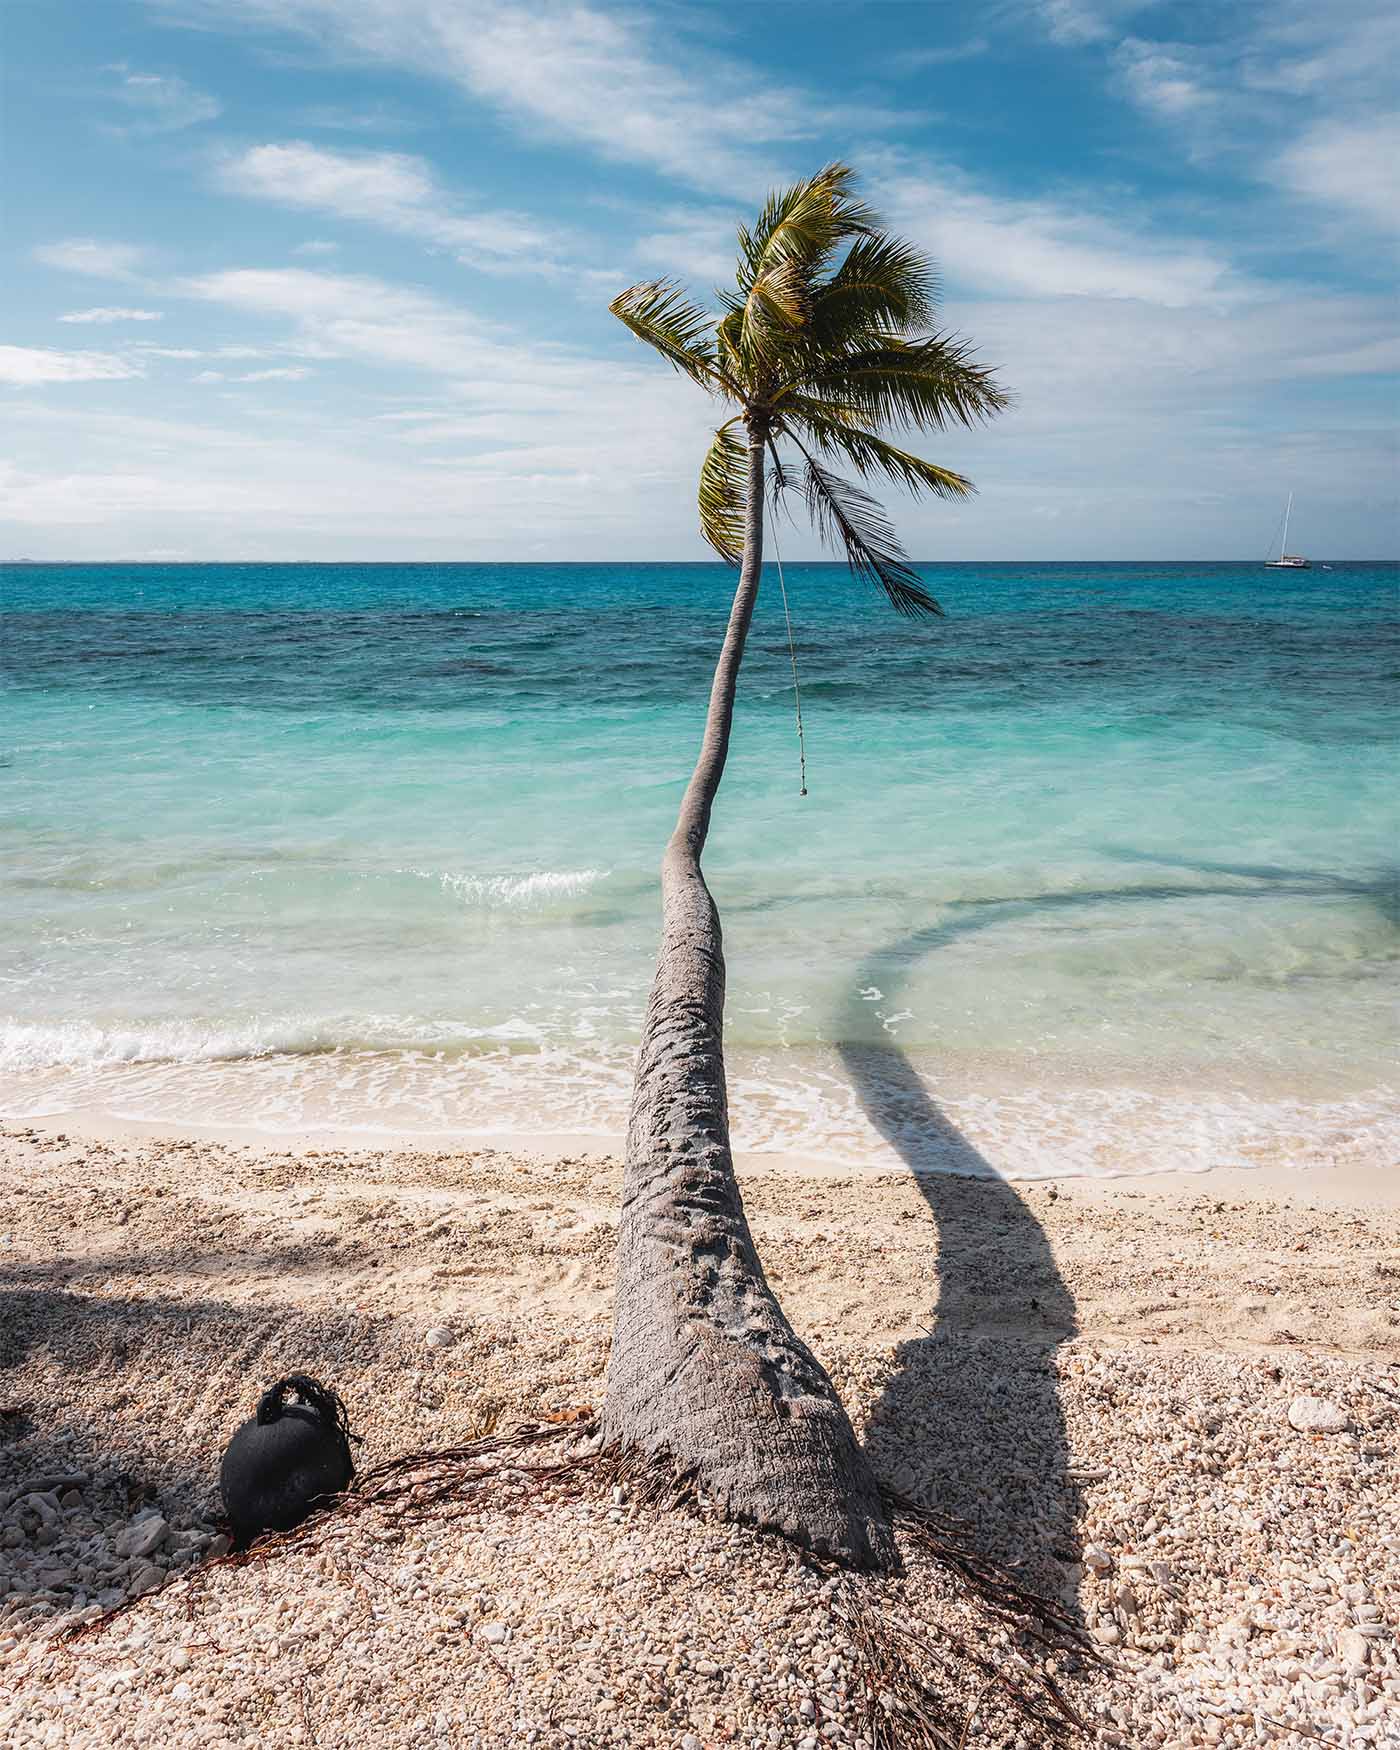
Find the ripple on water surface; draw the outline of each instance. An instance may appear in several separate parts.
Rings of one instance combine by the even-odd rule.
[[[949,618],[915,629],[874,612],[837,567],[789,568],[806,692],[810,797],[798,799],[787,651],[776,600],[761,600],[707,866],[726,922],[733,1113],[741,1146],[1018,1175],[1355,1157],[1393,1145],[1392,1050],[1400,934],[1393,768],[1397,724],[1395,572],[1355,566],[1284,582],[1250,567],[948,567],[931,577]],[[11,575],[0,848],[0,1091],[10,1112],[97,1110],[154,1119],[440,1132],[619,1132],[657,932],[656,866],[694,751],[729,580],[712,567],[37,567]]]

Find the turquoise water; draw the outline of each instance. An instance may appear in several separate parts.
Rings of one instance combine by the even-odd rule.
[[[1031,1175],[1289,1159],[1315,1166],[1394,1150],[1394,1004],[1400,955],[1395,788],[1400,621],[1395,568],[1343,564],[1290,577],[1248,566],[928,566],[948,617],[929,626],[901,623],[832,565],[788,567],[804,692],[810,795],[799,798],[788,657],[773,576],[760,604],[706,865],[727,929],[732,1102],[740,1146]],[[427,1132],[618,1132],[657,938],[656,864],[693,756],[732,579],[718,566],[32,566],[6,570],[0,783],[0,1104],[9,1115],[87,1111],[127,1118]]]

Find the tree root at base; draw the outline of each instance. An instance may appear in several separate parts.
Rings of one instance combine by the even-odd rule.
[[[865,1710],[864,1734],[875,1750],[971,1750],[974,1725],[1000,1729],[999,1744],[1030,1730],[1036,1746],[1071,1745],[1084,1728],[1060,1681],[1091,1662],[1102,1663],[1080,1624],[1060,1605],[1031,1589],[1010,1569],[978,1551],[967,1528],[890,1490],[883,1491],[902,1562],[898,1573],[857,1573],[798,1549],[775,1534],[761,1534],[816,1576],[856,1655],[848,1681]],[[344,1494],[330,1498],[295,1529],[261,1536],[249,1549],[210,1560],[180,1575],[189,1612],[196,1590],[213,1582],[222,1569],[266,1564],[320,1544],[327,1532],[366,1512],[406,1524],[440,1518],[473,1501],[505,1513],[544,1499],[574,1499],[623,1486],[631,1503],[657,1511],[710,1512],[693,1475],[680,1474],[663,1458],[597,1448],[598,1423],[528,1424],[455,1446],[400,1455],[362,1473]],[[156,1594],[148,1592],[63,1635],[68,1643],[88,1639]]]

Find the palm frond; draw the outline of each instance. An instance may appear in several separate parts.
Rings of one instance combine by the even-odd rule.
[[[807,291],[795,264],[780,262],[763,270],[751,281],[742,308],[735,349],[747,380],[751,381],[767,366],[774,367],[789,349],[807,320]]]
[[[859,413],[864,422],[923,430],[943,430],[955,424],[970,428],[1006,409],[1011,399],[996,381],[991,368],[974,362],[971,344],[955,336],[933,336],[913,343],[893,334],[879,334],[869,344],[843,355],[829,348],[820,352],[799,387],[816,397],[832,396]]]
[[[784,429],[798,428],[823,454],[844,456],[864,479],[879,473],[912,493],[925,490],[945,499],[963,498],[976,492],[972,482],[960,474],[905,451],[866,429],[859,424],[859,410],[799,396],[788,396],[781,404]]]
[[[893,527],[878,501],[861,488],[831,473],[809,455],[805,455],[804,490],[809,514],[823,541],[842,547],[852,573],[880,587],[896,611],[906,616],[941,615],[941,607],[926,590],[895,535]]]
[[[771,507],[775,513],[780,510],[786,511],[791,522],[791,515],[787,502],[789,495],[801,489],[800,482],[789,465],[783,459],[770,437],[768,441],[768,449],[771,465],[767,477],[768,490]]]
[[[842,241],[876,229],[877,217],[854,193],[855,172],[848,166],[833,162],[807,179],[770,194],[752,231],[740,226],[738,237],[741,253],[739,283],[744,291],[759,276],[780,263],[799,267],[809,280],[821,269],[833,249]]]
[[[938,274],[931,260],[914,245],[881,232],[858,236],[835,273],[813,295],[813,322],[815,334],[823,345],[839,344],[849,336],[859,340],[881,328],[902,331],[920,326],[931,320],[939,292]]]
[[[714,318],[696,306],[674,281],[656,280],[634,285],[614,298],[608,308],[634,335],[659,351],[675,368],[712,392],[733,391],[717,360],[713,338]]]
[[[725,298],[726,311],[716,326],[716,344],[719,365],[726,375],[738,382],[743,382],[744,366],[739,350],[743,318],[742,307],[737,301]]]
[[[699,480],[698,503],[701,532],[708,543],[730,565],[739,565],[744,545],[747,492],[747,445],[732,431],[736,421],[731,420],[716,431],[702,464]]]
[[[878,217],[858,198],[851,168],[836,162],[803,181],[770,194],[752,229],[740,228],[736,280],[708,315],[672,280],[645,281],[618,295],[609,308],[678,370],[741,410],[715,433],[701,466],[698,496],[700,527],[708,543],[729,563],[740,563],[747,525],[748,449],[738,419],[763,435],[774,460],[770,477],[773,506],[785,508],[797,489],[822,539],[842,549],[852,570],[879,588],[898,611],[909,616],[942,612],[905,554],[879,501],[859,481],[886,480],[908,490],[958,500],[975,490],[966,477],[903,449],[882,432],[970,427],[1009,406],[1009,396],[957,335],[929,333],[939,289],[935,265],[914,246],[885,232]],[[778,444],[791,442],[803,457],[800,468],[779,458]],[[855,472],[855,482],[831,470],[833,460]]]

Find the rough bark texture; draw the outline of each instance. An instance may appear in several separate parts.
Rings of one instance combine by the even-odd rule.
[[[699,866],[713,802],[726,759],[737,677],[758,589],[762,554],[764,461],[762,430],[750,430],[746,541],[741,574],[713,684],[701,752],[662,864],[663,920],[660,956],[643,1029],[629,1123],[613,1341],[603,1424],[609,1444],[667,1457],[731,1515],[783,1533],[805,1546],[863,1568],[892,1566],[895,1549],[876,1485],[829,1378],[791,1328],[767,1283],[744,1212],[730,1151],[722,1035],[725,977],[719,917]]]

